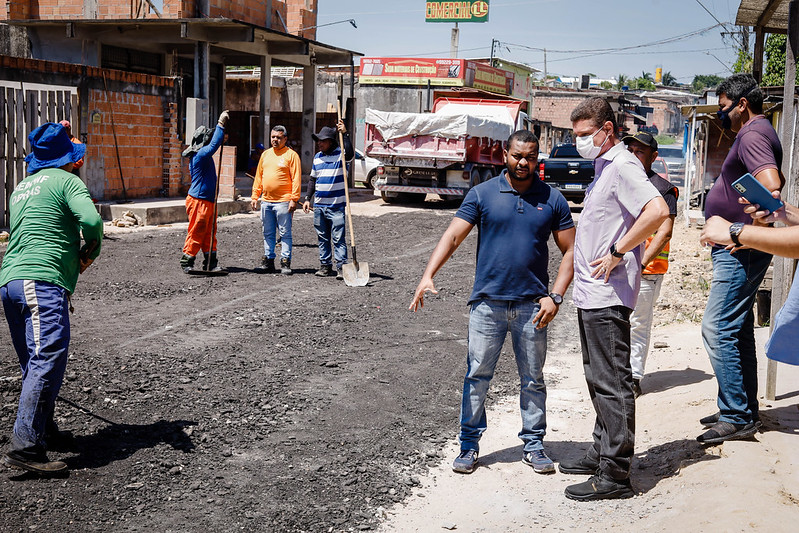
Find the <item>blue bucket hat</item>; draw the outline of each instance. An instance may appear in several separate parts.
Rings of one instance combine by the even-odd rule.
[[[32,174],[46,168],[58,168],[69,163],[75,163],[85,156],[86,144],[74,144],[70,139],[63,125],[54,123],[45,123],[31,132],[28,137],[32,150],[25,158],[28,173]]]

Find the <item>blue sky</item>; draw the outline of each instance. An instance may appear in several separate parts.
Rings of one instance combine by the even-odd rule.
[[[718,23],[699,3],[699,1],[722,23],[733,23],[741,0],[640,0],[636,2],[605,2],[598,0],[490,0],[489,23],[460,24],[459,58],[488,57],[492,38],[505,43],[497,55],[543,69],[543,52],[523,48],[547,48],[547,69],[550,74],[573,76],[591,72],[601,77],[613,77],[620,73],[639,77],[642,71],[654,73],[658,65],[685,83],[690,83],[695,74],[730,75],[729,68],[735,60],[735,38],[720,36],[727,29],[718,27],[699,32]],[[319,27],[317,37],[319,41],[357,51],[369,56],[449,57],[452,24],[424,22],[424,0],[319,0],[318,25],[353,18],[358,28],[345,23]],[[595,51],[599,49],[616,49],[669,40],[673,42],[611,53]],[[729,31],[738,29],[727,24]]]

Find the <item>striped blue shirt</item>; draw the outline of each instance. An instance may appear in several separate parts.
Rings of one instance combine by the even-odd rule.
[[[331,153],[327,154],[319,152],[315,155],[311,172],[311,176],[316,180],[315,187],[314,204],[332,206],[343,206],[345,202],[344,177],[344,171],[341,162],[341,147],[336,147]]]

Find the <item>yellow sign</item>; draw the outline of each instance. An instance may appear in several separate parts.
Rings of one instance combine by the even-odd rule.
[[[478,0],[476,1],[430,1],[426,2],[426,14],[425,18],[426,22],[488,22],[489,4],[488,0]]]

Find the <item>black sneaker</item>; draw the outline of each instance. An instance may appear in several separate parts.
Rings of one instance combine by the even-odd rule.
[[[568,474],[595,475],[599,467],[599,463],[585,456],[577,460],[565,461],[559,461],[558,469],[562,473]]]
[[[276,272],[274,258],[268,258],[267,256],[263,256],[259,264],[256,268],[257,271],[264,273],[272,273]]]
[[[325,277],[335,275],[335,273],[333,270],[332,265],[327,264],[329,265],[321,265],[321,266],[315,273],[316,276]]]
[[[290,275],[292,274],[291,265],[291,260],[286,258],[281,258],[281,271],[280,269],[281,274],[286,275]]]
[[[595,474],[584,482],[568,486],[565,490],[565,496],[570,499],[580,501],[591,501],[607,499],[619,499],[630,498],[634,496],[634,492],[629,479],[619,480],[614,480],[603,476],[599,474]]]
[[[51,474],[63,471],[67,469],[67,464],[61,461],[49,461],[44,453],[39,456],[34,458],[25,456],[17,452],[10,451],[5,454],[2,460],[6,466],[40,474]]]
[[[343,273],[343,269],[341,268],[337,268],[336,273],[336,279],[339,280],[343,280],[344,278]]]
[[[476,468],[478,460],[478,452],[475,450],[462,450],[457,458],[453,462],[452,468],[454,472],[468,474],[472,473]]]

